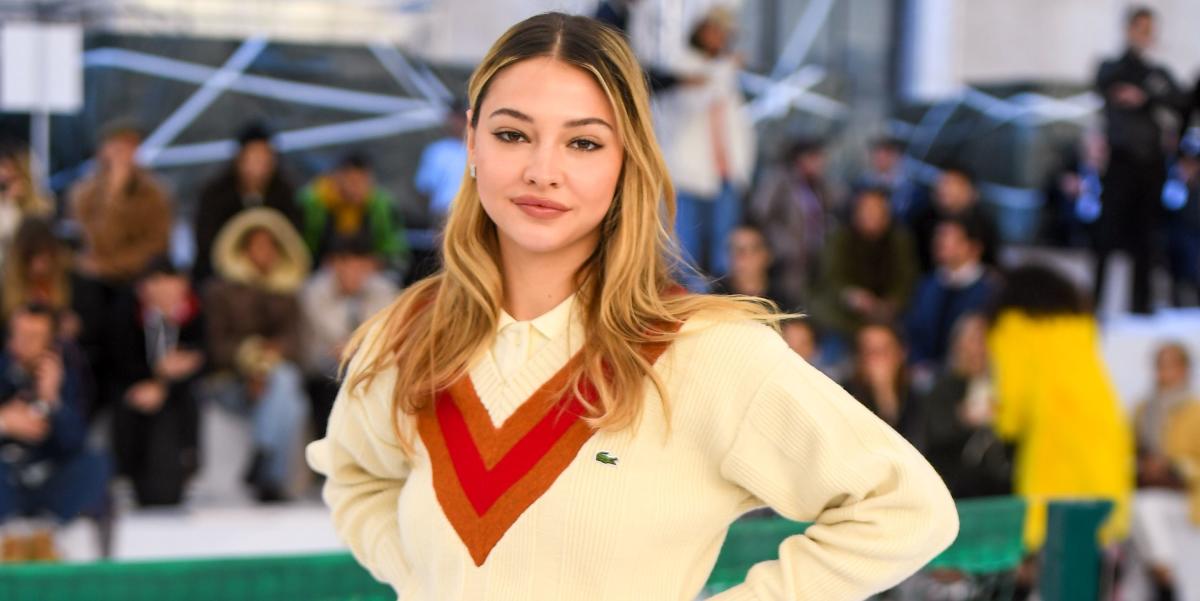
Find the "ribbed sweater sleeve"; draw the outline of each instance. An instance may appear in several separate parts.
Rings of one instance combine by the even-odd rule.
[[[721,473],[788,519],[814,522],[805,535],[789,537],[779,547],[779,559],[754,565],[743,584],[714,597],[712,601],[821,601],[858,600],[897,584],[945,549],[956,537],[958,526],[956,508],[944,484],[926,460],[907,442],[832,381],[792,353],[784,353],[745,409],[732,445],[721,463]]]
[[[308,464],[327,478],[323,490],[324,501],[331,508],[334,525],[339,537],[346,543],[355,557],[377,580],[389,584],[399,592],[407,581],[409,572],[400,545],[397,509],[398,496],[411,468],[400,446],[392,425],[391,393],[394,376],[379,376],[364,393],[351,393],[348,386],[343,386],[332,409],[326,437],[310,444],[306,450]],[[347,373],[353,373],[357,366],[353,361]]]

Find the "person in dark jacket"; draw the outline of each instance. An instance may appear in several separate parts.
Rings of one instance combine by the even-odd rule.
[[[948,351],[951,329],[963,315],[983,310],[998,287],[996,276],[982,263],[983,243],[982,228],[978,222],[965,217],[945,219],[936,228],[932,242],[934,256],[937,267],[934,273],[926,275],[918,286],[906,320],[911,362],[915,366],[933,369],[940,365]]]
[[[110,381],[114,387],[113,446],[119,472],[132,480],[139,505],[173,505],[181,502],[186,481],[198,468],[198,444],[199,413],[194,387],[204,363],[204,326],[198,297],[194,294],[188,279],[164,258],[155,261],[137,284],[136,294],[127,295],[110,317],[113,323],[106,341],[112,373]]]
[[[922,203],[912,216],[912,231],[915,239],[922,242],[916,248],[922,274],[931,273],[936,268],[931,245],[927,242],[933,239],[934,231],[941,221],[948,218],[966,218],[979,223],[983,244],[982,262],[990,266],[996,266],[1000,242],[998,230],[994,217],[980,204],[974,176],[966,167],[958,165],[944,166],[934,188],[932,202]]]
[[[1096,77],[1095,87],[1105,100],[1104,113],[1111,158],[1103,182],[1102,211],[1098,225],[1100,239],[1096,256],[1094,292],[1097,307],[1106,281],[1107,258],[1113,250],[1126,250],[1134,262],[1130,309],[1135,313],[1151,313],[1151,275],[1153,268],[1153,241],[1161,216],[1159,198],[1166,174],[1164,131],[1174,131],[1175,123],[1168,123],[1182,110],[1183,96],[1168,71],[1162,66],[1150,62],[1147,52],[1155,40],[1155,15],[1148,7],[1136,7],[1128,14],[1126,35],[1127,47],[1122,56],[1102,63]]]
[[[1173,166],[1163,190],[1162,200],[1165,211],[1165,228],[1167,249],[1168,269],[1172,283],[1171,295],[1174,306],[1185,306],[1189,304],[1200,304],[1200,128],[1193,128],[1187,132],[1181,142],[1177,161]]]
[[[271,143],[271,133],[261,125],[253,124],[246,127],[239,135],[239,149],[235,158],[225,170],[205,186],[200,197],[194,225],[197,254],[193,269],[193,280],[200,286],[213,275],[211,252],[217,234],[228,221],[245,209],[264,206],[274,209],[285,215],[298,231],[302,226],[301,211],[295,199],[295,187],[279,167],[277,154]]]
[[[852,373],[843,388],[920,450],[923,437],[921,410],[918,397],[913,390],[906,363],[906,349],[899,333],[895,327],[885,322],[873,322],[863,326],[858,332],[855,341],[855,358]]]
[[[87,449],[85,445],[86,430],[78,399],[79,375],[75,365],[64,360],[56,342],[56,316],[49,306],[32,304],[21,308],[11,316],[6,349],[0,355],[0,533],[3,537],[3,561],[57,560],[53,531],[86,510],[100,507],[106,495],[109,467],[105,457]]]
[[[991,426],[995,410],[995,391],[989,375],[987,345],[987,320],[979,313],[963,315],[954,325],[948,362],[922,402],[924,444],[923,453],[942,477],[955,498],[1010,494],[1011,490],[1011,449],[999,440]]]

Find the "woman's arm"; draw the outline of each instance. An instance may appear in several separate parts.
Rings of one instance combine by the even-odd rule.
[[[918,570],[950,544],[958,532],[956,508],[944,484],[924,458],[899,435],[828,378],[796,356],[786,356],[777,365],[752,400],[732,445],[721,464],[721,474],[789,519],[814,522],[804,535],[789,537],[779,547],[779,559],[754,565],[743,584],[714,597],[714,601],[857,600],[891,587]]]
[[[340,538],[348,545],[356,559],[378,580],[389,584],[399,592],[408,577],[408,569],[399,542],[397,499],[410,468],[392,428],[390,387],[383,385],[385,378],[379,377],[369,387],[350,393],[344,384],[336,400],[331,414],[326,437],[310,444],[307,449],[307,459],[312,468],[326,477],[322,498],[332,511],[334,526]]]

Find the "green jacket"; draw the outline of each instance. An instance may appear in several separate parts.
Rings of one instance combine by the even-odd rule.
[[[366,201],[363,227],[367,229],[375,251],[386,263],[393,265],[403,265],[408,259],[409,249],[402,217],[394,209],[395,202],[385,190],[375,187]],[[321,196],[321,190],[329,188],[325,177],[321,177],[301,190],[298,199],[303,218],[303,237],[316,262],[320,260],[324,254],[327,235],[330,228],[330,213]]]

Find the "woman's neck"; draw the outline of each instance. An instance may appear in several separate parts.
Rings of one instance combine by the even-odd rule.
[[[516,247],[502,238],[500,244],[501,264],[504,292],[503,308],[516,320],[525,321],[539,317],[554,308],[575,292],[575,276],[578,269],[592,252],[595,244],[581,244],[552,253],[534,253]]]

